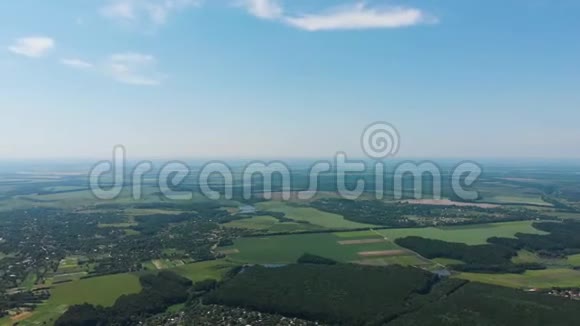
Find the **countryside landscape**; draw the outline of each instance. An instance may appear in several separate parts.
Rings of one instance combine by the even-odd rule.
[[[476,313],[488,324],[504,323],[501,315],[491,314],[470,302],[472,296],[489,296],[490,304],[512,318],[524,318],[532,324],[542,320],[538,315],[524,312],[540,304],[548,315],[564,324],[580,304],[574,301],[580,281],[580,209],[577,184],[580,176],[576,171],[554,173],[545,168],[524,173],[505,167],[485,174],[474,187],[481,197],[471,202],[450,199],[375,199],[371,192],[356,200],[340,198],[330,190],[333,184],[310,200],[265,200],[258,185],[251,199],[209,200],[198,193],[192,201],[171,201],[155,190],[155,183],[144,183],[146,197],[138,201],[125,194],[113,201],[101,201],[91,196],[85,176],[79,171],[20,172],[4,173],[0,182],[3,193],[0,236],[3,325],[88,325],[94,322],[128,324],[139,322],[154,325],[172,324],[214,324],[221,318],[241,318],[249,323],[294,324],[384,324],[443,323],[450,314],[460,323],[471,321]],[[165,294],[165,286],[156,289],[143,280],[163,273],[183,284],[183,288]],[[353,306],[357,291],[368,292],[369,306]],[[144,298],[146,304],[134,304],[149,291],[159,291],[160,300],[153,305],[151,295]],[[285,301],[267,299],[278,294],[267,291],[286,292]],[[194,181],[187,181],[179,187],[196,189]],[[390,291],[403,283],[409,281],[397,294]],[[568,294],[555,295],[554,289],[568,289]],[[515,301],[508,311],[501,300]],[[353,277],[347,282],[353,289],[344,288],[344,277]],[[324,285],[309,282],[321,277]],[[334,297],[339,293],[352,293],[347,297]],[[346,305],[337,312],[333,304]],[[447,304],[460,304],[448,311]],[[315,300],[307,305],[301,300]]]
[[[0,0],[0,326],[580,326],[580,44],[580,0],[89,0]]]

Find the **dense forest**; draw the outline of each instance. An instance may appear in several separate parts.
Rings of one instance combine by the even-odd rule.
[[[580,252],[580,222],[572,220],[567,220],[561,223],[537,222],[533,224],[534,228],[550,233],[545,235],[516,233],[516,239],[492,237],[487,241],[492,243],[512,248],[517,250],[521,249],[525,249],[538,252],[540,255],[551,256],[563,256],[569,254]]]
[[[577,312],[580,308],[580,302],[534,293],[453,279],[440,279],[422,270],[397,266],[383,267],[366,267],[344,264],[332,265],[301,264],[274,268],[256,266],[247,268],[204,298],[204,304],[216,304],[271,314],[276,314],[339,325],[540,325],[577,325]]]
[[[445,296],[434,302],[392,321],[387,325],[400,326],[443,326],[462,325],[509,326],[518,325],[539,326],[550,325],[569,326],[578,325],[578,312],[580,308],[580,302],[534,293],[529,293],[513,289],[470,282],[449,295]]]
[[[428,239],[415,236],[404,237],[394,241],[399,245],[414,251],[429,259],[438,258],[448,258],[462,261],[465,264],[458,264],[450,266],[456,270],[461,271],[494,273],[521,273],[529,269],[544,269],[545,267],[540,264],[516,264],[512,263],[511,258],[517,255],[517,251],[512,248],[500,245],[491,244],[477,245],[468,245],[461,243],[448,242],[440,240]]]
[[[407,310],[404,300],[412,295],[428,294],[437,280],[435,275],[419,269],[394,266],[387,268],[358,266],[341,264],[333,265],[309,264],[302,264],[273,268],[259,266],[249,267],[206,297],[203,303],[228,305],[311,320],[352,325],[362,324],[373,321],[379,322],[391,319]]]

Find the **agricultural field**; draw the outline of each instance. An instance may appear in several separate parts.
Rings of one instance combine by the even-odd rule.
[[[546,234],[532,227],[532,221],[514,222],[463,226],[391,229],[346,232],[274,236],[270,237],[254,237],[237,239],[234,245],[222,248],[231,260],[246,263],[289,263],[294,261],[302,254],[307,252],[339,261],[355,261],[367,264],[381,264],[396,263],[404,265],[425,265],[425,260],[413,255],[395,255],[399,257],[365,257],[363,252],[375,252],[400,249],[392,240],[413,235],[433,239],[464,243],[470,245],[485,244],[488,238],[495,236],[504,237],[512,237],[519,232],[537,234]],[[440,264],[445,265],[455,263],[451,261],[441,261]]]
[[[342,238],[330,233],[322,233],[319,234],[281,235],[281,236],[242,238],[235,240],[234,245],[229,247],[222,248],[222,250],[232,252],[227,256],[231,261],[243,263],[282,264],[295,262],[303,253],[309,253],[343,262],[360,260],[366,256],[372,256],[372,252],[377,252],[377,256],[387,256],[391,253],[385,251],[402,249],[393,243],[375,235],[371,238],[379,241],[365,244],[368,237],[362,238],[362,243],[340,244]]]
[[[373,232],[392,240],[409,236],[419,236],[425,238],[447,241],[448,242],[459,242],[471,245],[483,244],[487,243],[487,239],[495,236],[513,238],[516,233],[543,234],[546,233],[535,229],[532,225],[533,221],[519,221],[512,222],[457,226],[416,228],[385,229],[370,231],[336,233],[340,237],[347,237],[363,235],[367,235]]]
[[[406,254],[391,256],[376,258],[367,258],[356,261],[355,262],[362,265],[381,266],[393,265],[410,266],[430,268],[434,264],[430,261],[413,253]]]
[[[321,227],[307,223],[287,222],[281,222],[277,219],[271,216],[253,216],[255,217],[237,220],[223,224],[225,227],[261,231],[273,233],[284,232],[294,232],[314,230],[321,229]]]
[[[540,257],[534,253],[526,250],[521,250],[518,252],[518,256],[512,258],[512,262],[517,263],[539,263],[544,265],[550,268],[569,268],[580,267],[580,254],[573,255],[563,258],[548,258]]]
[[[32,257],[47,257],[27,263],[45,263],[31,268],[15,270],[17,283],[6,278],[7,290],[32,290],[42,286],[50,287],[51,297],[30,315],[22,314],[20,325],[40,325],[56,318],[71,305],[85,302],[109,306],[121,295],[140,291],[138,276],[165,270],[173,271],[195,282],[207,279],[221,280],[230,269],[243,264],[285,265],[295,262],[304,252],[339,261],[371,266],[403,265],[433,271],[464,262],[453,259],[439,258],[430,260],[395,244],[396,239],[413,236],[472,245],[485,244],[489,237],[513,238],[516,233],[547,234],[532,227],[533,221],[525,221],[443,227],[443,223],[428,224],[438,227],[385,229],[374,225],[347,220],[340,213],[304,206],[309,203],[274,201],[263,202],[247,201],[209,202],[197,193],[191,202],[169,202],[159,197],[154,187],[148,186],[144,189],[145,198],[137,204],[126,191],[116,200],[100,205],[90,193],[78,184],[56,184],[55,179],[28,179],[26,189],[0,182],[0,210],[24,207],[35,207],[40,209],[5,212],[6,230],[2,235],[3,250],[16,256],[29,251]],[[457,273],[453,277],[516,288],[548,288],[554,286],[580,286],[580,272],[572,269],[580,266],[580,254],[562,258],[546,259],[530,251],[521,250],[512,260],[513,264],[538,263],[546,266],[547,270],[534,270],[519,274],[491,274]],[[494,205],[486,202],[497,202],[544,205],[537,189],[498,182],[483,184],[483,203],[460,203],[462,207],[437,208],[460,218],[464,215],[493,215],[492,209],[521,211],[524,205]],[[557,206],[526,206],[528,211],[566,218],[580,218],[580,212]],[[364,206],[348,217],[360,215],[377,216],[389,211],[389,205],[376,205],[376,211],[369,212]],[[427,216],[440,214],[428,212],[428,205],[459,204],[445,200],[436,202],[422,200],[418,211],[425,210]],[[90,273],[102,273],[103,266],[114,275],[82,279]],[[0,253],[0,259],[6,266],[15,265],[8,260],[13,256]],[[165,221],[180,214],[191,216],[174,222]],[[144,223],[149,215],[156,215],[154,223]],[[256,208],[257,212],[244,212],[243,207]],[[99,245],[85,247],[85,239]],[[47,244],[60,250],[42,250]],[[314,231],[322,233],[292,234],[304,231]],[[219,248],[232,240],[234,245]],[[172,310],[177,312],[182,306],[176,305]],[[0,325],[7,323],[9,319],[1,319]],[[227,257],[219,260],[206,260],[223,257],[220,252]],[[373,224],[373,219],[361,220]],[[411,214],[404,217],[424,216]]]
[[[502,182],[492,181],[494,182],[483,182],[477,187],[481,197],[480,201],[499,204],[523,204],[540,205],[548,207],[553,205],[542,200],[542,192],[537,189],[531,187],[523,186]]]
[[[36,193],[21,195],[15,195],[0,201],[0,210],[8,210],[19,209],[29,207],[33,204],[38,207],[73,209],[85,206],[91,206],[97,204],[99,201],[92,192],[84,187],[77,191],[59,191],[42,193],[44,187],[34,184],[40,193]],[[151,202],[157,202],[161,201],[157,194],[158,190],[154,187],[143,187],[144,198],[138,203]],[[132,197],[129,189],[125,188],[118,198],[114,199],[111,203],[120,204],[124,204],[137,203]]]
[[[464,262],[460,260],[448,258],[435,258],[430,261],[432,261],[437,264],[443,265],[445,266],[449,265],[453,265],[464,264]]]
[[[187,264],[169,269],[174,272],[195,282],[204,280],[209,279],[221,280],[228,271],[232,268],[239,265],[237,264],[223,259],[221,260],[217,260]]]
[[[75,304],[88,303],[107,307],[112,305],[118,297],[124,294],[138,293],[141,289],[138,278],[138,274],[125,273],[127,274],[117,274],[99,277],[84,279],[53,286],[51,290],[51,296],[49,300],[40,306],[31,315],[23,315],[22,318],[27,317],[21,321],[19,325],[41,325],[45,322],[49,323],[66,311],[67,307]],[[223,260],[212,261],[188,264],[182,264],[176,267],[169,267],[170,270],[195,282],[210,279],[220,280],[236,264]],[[10,318],[4,318],[0,320],[0,325],[7,325],[11,324]]]
[[[261,210],[285,213],[287,218],[294,219],[292,220],[307,222],[314,225],[325,228],[338,229],[351,229],[373,227],[373,225],[361,223],[353,222],[345,219],[343,216],[335,214],[324,212],[314,208],[310,207],[293,206],[280,201],[269,201],[258,203],[256,206]]]
[[[56,285],[50,290],[51,294],[50,299],[40,306],[30,315],[18,324],[24,326],[31,325],[41,325],[52,322],[67,310],[70,305],[88,303],[105,306],[111,306],[118,297],[124,294],[137,293],[142,289],[137,275],[127,273],[84,279]],[[0,325],[10,324],[10,318],[0,319]]]
[[[566,268],[553,268],[555,269],[537,270],[533,270],[527,271],[522,274],[494,274],[472,273],[458,273],[455,277],[471,281],[497,285],[507,287],[527,289],[531,288],[546,289],[554,287],[576,287],[580,286],[580,271]]]

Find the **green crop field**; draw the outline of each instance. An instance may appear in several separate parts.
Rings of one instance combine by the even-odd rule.
[[[414,254],[406,255],[384,257],[378,258],[366,259],[362,259],[356,262],[365,265],[382,266],[391,265],[395,264],[405,266],[419,266],[423,267],[425,266],[432,265],[432,262],[419,256]]]
[[[535,253],[524,250],[520,250],[518,253],[518,256],[512,258],[513,263],[539,263],[544,265],[550,268],[571,268],[580,266],[580,254],[571,255],[567,257],[563,258],[547,258],[536,255]]]
[[[420,228],[387,229],[375,231],[393,240],[399,238],[410,236],[418,236],[426,238],[441,240],[449,242],[462,242],[470,245],[485,244],[488,238],[495,236],[513,238],[516,233],[547,234],[532,227],[532,221],[519,221],[517,222],[511,222],[473,225],[465,226],[436,227]]]
[[[312,230],[321,229],[321,227],[314,225],[305,223],[289,222],[281,222],[277,219],[271,216],[256,216],[249,218],[245,219],[237,220],[224,224],[224,226],[232,228],[237,228],[253,230],[260,230],[274,233],[277,232],[294,232]]]
[[[401,249],[393,243],[389,241],[375,243],[342,245],[338,243],[342,238],[330,233],[324,233],[320,234],[311,234],[289,235],[267,237],[243,238],[236,240],[233,246],[222,248],[226,250],[238,249],[240,253],[234,253],[227,256],[233,261],[245,263],[288,263],[295,262],[300,256],[306,252],[340,261],[352,261],[361,259],[357,252],[368,251],[372,251]],[[374,239],[382,239],[375,235]]]
[[[464,264],[464,262],[460,260],[453,259],[447,258],[434,258],[436,259],[432,259],[432,261],[438,264],[445,265],[453,265]]]
[[[515,185],[502,182],[484,182],[477,187],[481,197],[481,201],[502,204],[516,203],[517,204],[523,204],[544,205],[548,207],[552,205],[542,200],[542,193],[533,188]]]
[[[384,237],[372,229],[368,231],[361,231],[341,232],[337,232],[333,234],[335,235],[343,240],[355,239],[357,238],[378,237]]]
[[[567,263],[574,267],[579,267],[580,265],[580,254],[576,254],[574,255],[568,256],[566,262],[567,260]]]
[[[286,214],[286,217],[298,221],[304,221],[324,228],[349,229],[357,228],[374,227],[372,225],[354,222],[347,220],[341,215],[334,214],[321,211],[314,208],[308,207],[291,206],[283,202],[275,201],[269,201],[265,202],[262,202],[256,205],[260,210],[264,210],[278,212],[282,212]]]
[[[210,279],[221,280],[223,277],[232,267],[237,266],[237,264],[224,260],[216,260],[212,261],[202,262],[187,264],[170,269],[181,276],[191,279],[194,282],[201,281],[206,279]]]
[[[471,273],[459,273],[456,277],[472,281],[497,285],[516,288],[539,288],[546,289],[554,287],[576,287],[580,286],[580,271],[563,268],[558,269],[552,269],[528,271],[522,274],[493,274]]]
[[[106,306],[111,306],[118,297],[123,294],[134,293],[138,293],[141,289],[137,274],[122,274],[110,275],[85,279],[62,284],[54,287],[51,291],[52,295],[50,301],[59,304],[75,304],[84,302]]]
[[[54,286],[51,290],[51,295],[50,299],[38,307],[30,317],[20,322],[19,325],[41,325],[45,322],[50,324],[63,313],[70,305],[86,303],[105,306],[111,306],[118,297],[124,294],[138,293],[141,289],[137,275],[125,273],[79,280]],[[0,322],[8,323],[9,319],[4,319]]]

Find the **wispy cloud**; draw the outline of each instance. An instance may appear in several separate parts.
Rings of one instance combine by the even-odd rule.
[[[69,58],[71,59],[61,59],[60,63],[67,66],[78,69],[89,69],[94,67],[94,65],[93,64],[83,60],[74,58]]]
[[[295,17],[287,17],[283,20],[292,26],[309,31],[332,30],[359,29],[388,28],[401,28],[426,23],[431,23],[436,22],[436,19],[415,8],[394,7],[382,8],[369,8],[362,4],[357,4],[353,6],[345,6],[333,9],[322,13],[312,14],[306,14]]]
[[[332,8],[313,13],[288,14],[279,0],[243,0],[239,2],[251,14],[259,18],[279,21],[299,29],[310,31],[389,28],[401,28],[420,24],[437,22],[436,18],[426,13],[419,9],[404,7],[386,7],[376,8],[367,6],[364,2],[351,5],[345,5]]]
[[[161,84],[162,77],[155,69],[156,61],[155,56],[132,52],[128,53],[121,53],[111,55],[106,65],[107,73],[111,75],[116,80],[123,83],[137,85],[153,86]]]
[[[55,47],[55,42],[52,38],[46,37],[25,37],[16,40],[14,44],[8,47],[8,50],[16,54],[22,55],[35,58],[43,56]]]
[[[283,9],[280,3],[276,0],[243,0],[238,3],[242,6],[246,8],[249,13],[257,17],[265,19],[275,19],[281,17],[283,13]]]
[[[158,25],[164,24],[171,13],[191,7],[199,6],[202,2],[202,0],[110,0],[108,4],[101,8],[101,12],[104,16],[109,18],[127,22],[135,22],[139,20],[144,19]]]

